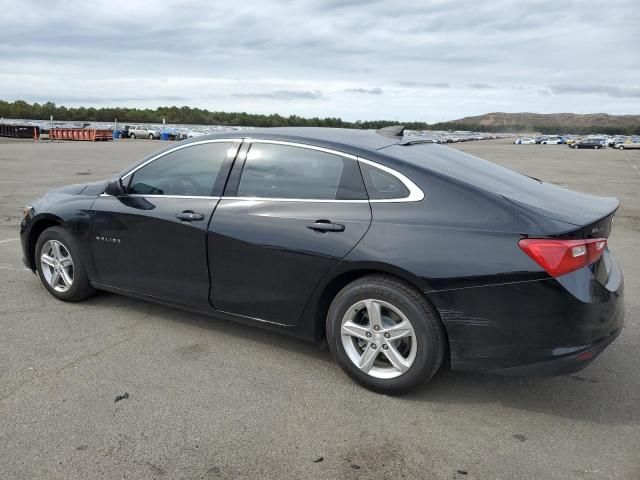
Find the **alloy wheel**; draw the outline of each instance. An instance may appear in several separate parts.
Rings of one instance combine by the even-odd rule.
[[[60,242],[56,240],[49,240],[42,246],[40,259],[42,272],[45,279],[50,286],[55,290],[62,293],[67,292],[71,287],[73,283],[74,273],[73,260],[68,249]]]
[[[416,334],[410,321],[398,308],[387,302],[374,299],[367,299],[358,302],[350,307],[342,319],[341,328],[341,337],[343,346],[349,358],[355,366],[365,373],[375,378],[388,379],[396,378],[408,371],[415,361],[417,350]]]

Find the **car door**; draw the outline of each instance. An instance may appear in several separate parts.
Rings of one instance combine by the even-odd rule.
[[[209,229],[209,267],[211,274],[211,302],[217,310],[274,323],[289,325],[296,324],[308,299],[321,278],[359,242],[371,224],[371,212],[357,159],[337,152],[296,144],[255,140],[249,145],[243,145],[230,176],[227,189],[214,214]]]
[[[195,306],[209,306],[209,278],[206,240],[208,223],[216,207],[239,143],[230,141],[201,141],[177,147],[161,154],[131,171],[121,178],[127,192],[119,196],[100,195],[91,209],[91,248],[99,283],[109,286]]]

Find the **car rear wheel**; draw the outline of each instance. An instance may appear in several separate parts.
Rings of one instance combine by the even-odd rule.
[[[356,280],[340,291],[331,304],[327,317],[327,338],[330,350],[339,365],[354,381],[373,391],[390,395],[406,393],[429,381],[441,366],[445,351],[445,338],[444,329],[436,311],[421,294],[411,286],[395,278],[383,275],[372,275]]]
[[[596,149],[596,150],[600,148],[597,144],[596,146],[595,144],[594,149]]]
[[[576,145],[572,148],[577,149],[579,148],[578,145]]]
[[[43,232],[38,239],[36,245],[36,268],[40,279],[49,292],[58,299],[70,302],[76,302],[87,298],[93,294],[94,290],[91,286],[81,257],[76,243],[72,236],[62,227],[51,227]]]

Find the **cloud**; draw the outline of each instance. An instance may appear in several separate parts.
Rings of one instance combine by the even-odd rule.
[[[404,87],[427,88],[436,88],[434,89],[443,88],[450,88],[450,82],[431,82],[409,81],[404,80],[402,81],[398,81],[394,84]]]
[[[474,0],[407,0],[401,6],[390,0],[286,0],[229,2],[220,0],[175,0],[171,2],[134,2],[130,0],[57,1],[46,10],[38,0],[4,2],[0,33],[0,98],[63,102],[148,107],[176,103],[215,110],[341,117],[349,120],[386,119],[438,121],[495,111],[582,112],[638,113],[638,84],[636,59],[640,30],[629,18],[640,18],[640,5],[637,0],[609,0],[605,9],[595,0],[570,0],[561,4],[554,0],[478,2]]]
[[[604,95],[616,98],[640,98],[640,87],[623,87],[612,85],[564,85],[552,85],[548,87],[549,92],[556,95],[563,95],[567,94],[572,95]]]
[[[371,94],[374,95],[382,95],[383,93],[382,89],[381,89],[377,87],[375,88],[370,89],[360,88],[349,88],[344,90],[344,92],[351,93]]]
[[[489,89],[493,88],[493,86],[487,83],[477,82],[473,82],[467,84],[468,87],[474,89]]]
[[[272,100],[283,100],[287,101],[294,100],[319,100],[323,98],[322,92],[316,91],[302,91],[280,90],[275,90],[277,91],[262,93],[238,93],[232,94],[236,97],[243,98],[269,99]]]

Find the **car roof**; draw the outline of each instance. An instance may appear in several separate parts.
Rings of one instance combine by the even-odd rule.
[[[276,127],[274,128],[260,128],[237,131],[230,131],[201,136],[190,141],[200,141],[211,139],[242,138],[247,139],[251,138],[284,141],[314,145],[355,154],[363,150],[378,150],[402,142],[402,136],[393,137],[380,134],[373,130],[317,127]]]

